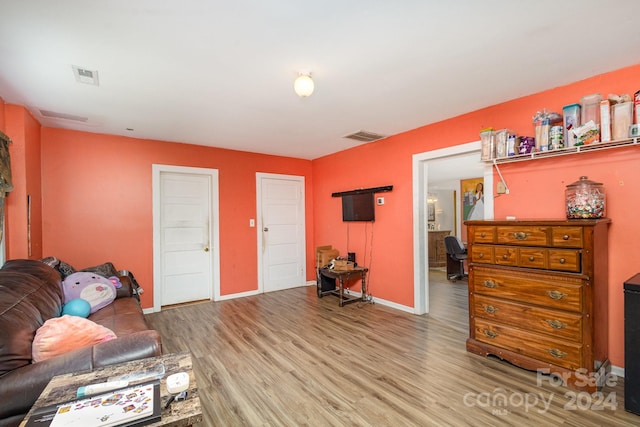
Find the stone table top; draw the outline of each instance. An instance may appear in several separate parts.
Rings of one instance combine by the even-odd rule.
[[[133,361],[97,369],[90,372],[86,371],[54,376],[20,425],[23,427],[36,409],[78,399],[76,395],[78,387],[90,384],[106,382],[108,378],[130,373],[152,369],[162,364],[165,369],[165,374],[160,381],[161,408],[162,406],[161,420],[148,425],[150,426],[185,427],[202,422],[202,411],[196,382],[192,367],[191,355],[188,351]],[[187,399],[179,402],[175,401],[165,410],[164,405],[170,395],[166,388],[166,377],[177,372],[188,372],[190,380]],[[134,385],[136,382],[131,381],[130,385]]]

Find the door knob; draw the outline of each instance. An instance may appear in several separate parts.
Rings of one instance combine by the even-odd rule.
[[[206,246],[204,249],[205,252],[208,252],[209,250],[208,246],[207,248]]]
[[[264,232],[268,232],[269,231],[268,227],[264,227],[263,230]]]

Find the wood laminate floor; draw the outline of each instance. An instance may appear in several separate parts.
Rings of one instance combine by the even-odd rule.
[[[612,379],[599,395],[590,395],[561,387],[543,376],[539,386],[537,375],[494,358],[486,358],[468,353],[464,347],[468,332],[466,281],[448,282],[443,271],[432,270],[430,274],[430,315],[417,316],[377,304],[356,303],[340,308],[336,296],[317,297],[315,287],[305,287],[219,302],[207,302],[182,306],[147,315],[148,323],[162,334],[164,353],[191,350],[204,416],[203,426],[578,426],[640,426],[640,417],[624,411],[622,379]]]

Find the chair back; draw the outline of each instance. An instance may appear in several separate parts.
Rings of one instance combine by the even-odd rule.
[[[449,235],[444,237],[444,241],[447,254],[452,255],[466,254],[466,250],[459,240],[456,236]]]

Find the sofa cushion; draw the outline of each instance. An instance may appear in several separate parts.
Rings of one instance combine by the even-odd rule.
[[[12,370],[31,363],[32,342],[37,329],[41,327],[45,321],[59,316],[61,312],[62,302],[56,283],[46,282],[33,275],[14,271],[6,271],[3,267],[0,271],[0,323],[0,376]]]
[[[142,310],[138,302],[135,298],[118,298],[113,303],[90,315],[88,319],[109,329],[115,332],[118,337],[131,334],[149,329],[144,317]]]
[[[42,327],[37,330],[32,346],[32,357],[34,363],[39,362],[64,353],[77,349],[90,346],[116,338],[114,332],[103,326],[97,324],[87,319],[68,315],[64,315],[61,317],[47,320]]]

